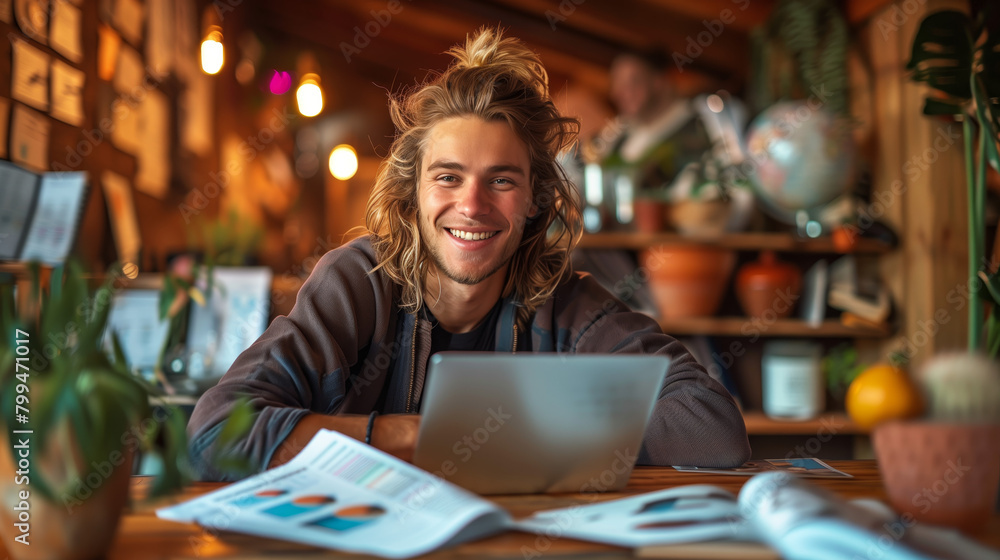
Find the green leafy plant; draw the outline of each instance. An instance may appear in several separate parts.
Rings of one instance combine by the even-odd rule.
[[[60,466],[52,466],[48,472],[66,472],[66,477],[50,477],[44,469],[32,470],[32,485],[46,498],[55,502],[70,496],[92,475],[115,454],[139,451],[159,458],[162,467],[149,492],[154,497],[179,489],[189,478],[185,416],[177,409],[165,406],[166,414],[155,414],[149,400],[157,390],[129,372],[118,337],[112,336],[112,356],[105,350],[104,333],[117,281],[124,277],[117,267],[93,293],[79,264],[72,263],[52,269],[49,281],[44,284],[40,265],[30,264],[31,288],[25,303],[19,310],[12,285],[0,285],[0,396],[0,421],[9,429],[32,430],[32,448],[41,452],[68,429],[76,446],[59,455]],[[11,452],[15,443],[11,438]]]
[[[775,7],[767,22],[753,31],[752,75],[756,76],[751,88],[751,96],[757,109],[762,110],[781,99],[800,98],[816,95],[826,102],[833,113],[847,117],[849,113],[847,59],[850,40],[847,22],[836,3],[831,0],[781,0]]]
[[[853,344],[846,343],[837,346],[822,359],[821,366],[827,383],[827,387],[831,394],[842,399],[852,381],[866,368],[867,364],[860,363],[858,353]]]
[[[59,454],[60,465],[52,465],[48,471],[66,473],[57,480],[45,474],[45,469],[32,469],[31,484],[49,501],[67,500],[96,472],[103,465],[117,453],[140,452],[157,460],[161,467],[150,488],[150,499],[179,490],[192,478],[187,448],[186,417],[178,408],[157,401],[158,414],[150,402],[158,399],[161,391],[130,372],[119,339],[112,334],[110,356],[104,343],[105,330],[115,291],[121,288],[122,270],[114,266],[100,287],[92,292],[82,268],[76,262],[52,269],[48,282],[44,282],[40,265],[29,265],[31,290],[22,307],[16,304],[13,284],[0,284],[0,423],[10,430],[32,430],[32,448],[41,452],[68,430],[77,447]],[[248,461],[234,452],[236,442],[251,428],[255,415],[246,400],[242,400],[224,424],[212,456],[222,469],[237,475],[246,475],[252,470]],[[17,456],[14,439],[10,439],[12,458]]]
[[[912,72],[912,80],[925,83],[935,92],[925,100],[924,115],[942,116],[949,115],[962,123],[968,199],[969,277],[984,280],[977,295],[989,303],[991,308],[985,343],[983,339],[983,306],[974,304],[969,305],[969,351],[977,351],[985,346],[991,356],[995,356],[1000,348],[1000,319],[996,316],[1000,307],[1000,277],[985,260],[985,212],[987,163],[1000,172],[1000,27],[996,5],[990,2],[974,3],[972,16],[956,11],[940,11],[927,16],[921,23],[915,37],[907,69]]]

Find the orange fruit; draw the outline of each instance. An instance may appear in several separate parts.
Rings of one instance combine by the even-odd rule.
[[[863,429],[870,429],[878,424],[889,420],[909,418],[920,414],[923,409],[923,400],[918,390],[903,369],[889,364],[877,364],[863,371],[849,386],[846,397],[846,409],[851,419]]]

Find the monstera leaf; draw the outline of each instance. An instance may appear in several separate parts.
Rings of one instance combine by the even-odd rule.
[[[912,72],[912,80],[924,82],[940,93],[942,97],[929,97],[925,102],[924,113],[928,115],[966,115],[972,117],[984,127],[987,140],[984,150],[991,167],[1000,171],[1000,32],[993,4],[987,3],[974,19],[968,15],[957,11],[943,11],[932,14],[923,20],[915,37],[907,69]]]

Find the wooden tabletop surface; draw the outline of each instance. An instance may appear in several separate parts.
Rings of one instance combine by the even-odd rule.
[[[155,507],[186,500],[220,487],[218,483],[195,483],[181,495],[155,504],[139,501],[123,517],[113,549],[107,558],[124,560],[210,558],[292,558],[299,560],[318,558],[367,558],[299,544],[233,533],[220,533],[192,525],[160,520],[154,514]],[[514,531],[429,554],[424,558],[445,559],[469,558],[516,559],[550,557],[602,559],[635,557],[632,550],[558,537],[548,538]],[[590,503],[687,484],[714,484],[736,493],[749,477],[682,473],[669,468],[637,467],[623,493],[506,496],[494,497],[494,501],[506,509],[515,517],[526,516],[540,510]],[[817,484],[847,499],[864,497],[886,499],[875,461],[828,461],[832,466],[855,476],[851,479],[811,479]],[[982,541],[1000,549],[1000,516],[994,516]],[[133,495],[138,498],[144,495],[147,480],[138,477],[133,479]]]

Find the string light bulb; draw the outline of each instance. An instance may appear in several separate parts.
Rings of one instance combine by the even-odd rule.
[[[221,30],[218,26],[211,26],[208,31],[201,45],[201,63],[203,71],[207,74],[212,75],[217,74],[221,69],[224,63],[224,50],[222,42],[223,37]]]
[[[296,91],[296,97],[299,111],[303,116],[310,117],[316,116],[322,111],[323,105],[323,93],[319,83],[319,76],[311,73],[304,75]]]
[[[332,175],[339,180],[347,180],[352,178],[358,170],[358,159],[357,154],[354,148],[347,144],[342,144],[335,147],[332,151],[329,158],[329,168]]]

